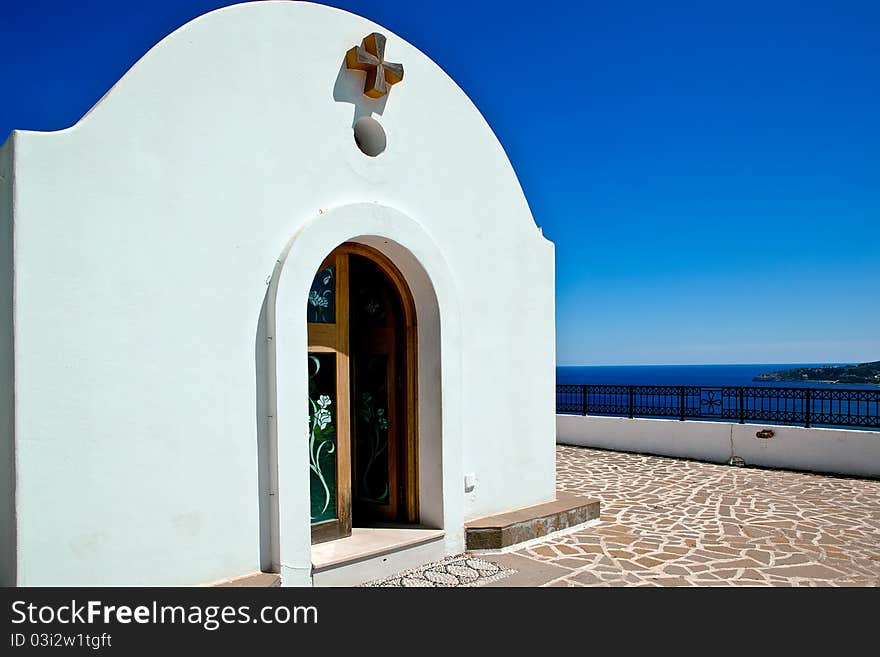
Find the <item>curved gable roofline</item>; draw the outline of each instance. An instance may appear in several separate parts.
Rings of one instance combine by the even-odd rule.
[[[423,52],[395,33],[359,15],[337,8],[310,2],[267,0],[260,0],[230,5],[214,10],[192,19],[160,40],[135,62],[82,117],[69,127],[53,131],[13,130],[18,133],[37,135],[56,135],[90,128],[102,120],[102,115],[125,101],[127,95],[148,94],[147,85],[165,71],[177,71],[176,61],[159,63],[169,53],[179,57],[182,51],[197,57],[199,50],[218,52],[215,34],[238,35],[252,29],[276,30],[283,25],[297,25],[303,20],[313,20],[317,23],[325,22],[335,28],[348,28],[352,35],[340,41],[340,48],[349,48],[370,32],[378,31],[386,35],[391,49],[389,60],[406,59],[407,78],[391,91],[388,102],[395,104],[395,95],[407,86],[413,85],[414,69],[420,70],[424,77],[430,76],[435,87],[443,87],[445,108],[449,114],[470,115],[482,124],[482,128],[498,150],[522,195],[522,188],[502,144],[481,112],[460,86],[435,62]],[[264,60],[273,63],[284,61],[283,53],[265,52]],[[448,102],[453,97],[464,106],[457,108]],[[192,79],[192,88],[196,89],[204,80]],[[340,49],[338,60],[342,61],[345,50]],[[261,39],[255,39],[250,44],[262,44]]]
[[[60,132],[74,128],[84,123],[119,94],[124,93],[133,76],[142,69],[149,66],[154,58],[166,48],[175,43],[197,35],[200,30],[212,28],[215,21],[234,20],[241,12],[252,13],[270,11],[286,11],[313,8],[319,11],[350,17],[369,24],[364,27],[375,31],[379,31],[389,37],[390,41],[403,43],[417,53],[423,61],[430,63],[450,84],[454,86],[480,116],[485,120],[479,109],[449,74],[438,64],[421,50],[395,33],[363,16],[332,6],[297,0],[254,0],[221,7],[196,17],[180,26],[159,40],[134,62],[112,86],[75,122],[69,126],[55,130],[13,130],[18,132],[48,134]],[[491,129],[487,121],[486,125]]]

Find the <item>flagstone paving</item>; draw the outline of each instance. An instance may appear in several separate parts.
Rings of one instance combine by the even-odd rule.
[[[775,470],[735,467],[678,459],[565,446],[557,446],[558,489],[601,499],[600,523],[502,555],[481,555],[519,573],[520,579],[500,580],[492,585],[605,586],[880,586],[880,481]],[[530,570],[541,575],[529,578]]]

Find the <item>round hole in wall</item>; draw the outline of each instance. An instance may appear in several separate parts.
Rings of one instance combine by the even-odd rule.
[[[385,150],[387,143],[386,135],[384,130],[377,120],[368,116],[357,120],[354,125],[354,136],[356,143],[362,152],[370,157],[374,157],[380,154]]]

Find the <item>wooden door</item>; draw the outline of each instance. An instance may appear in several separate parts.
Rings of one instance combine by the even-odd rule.
[[[348,256],[335,250],[322,264],[313,282],[307,304],[308,337],[310,504],[312,543],[318,543],[351,535],[350,436],[348,285]]]
[[[352,255],[350,261],[352,275],[350,292],[352,399],[352,490],[355,524],[369,524],[379,521],[391,522],[399,520],[405,475],[401,457],[406,450],[401,440],[405,434],[406,417],[403,410],[405,356],[401,351],[404,330],[401,304],[398,293],[391,280],[374,262],[362,256]]]
[[[323,263],[310,290],[308,303],[309,353],[309,435],[312,523],[312,542],[321,542],[350,535],[352,526],[369,526],[381,523],[412,523],[418,521],[417,468],[417,419],[416,330],[414,304],[404,280],[397,268],[380,253],[364,245],[346,244],[335,250]]]

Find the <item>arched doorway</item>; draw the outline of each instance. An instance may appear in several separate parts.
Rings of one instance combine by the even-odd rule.
[[[338,207],[316,216],[293,236],[278,257],[261,312],[257,340],[258,426],[266,429],[257,436],[264,466],[260,527],[261,559],[265,569],[280,573],[285,586],[311,586],[325,574],[369,565],[372,574],[396,572],[416,564],[402,564],[416,552],[429,561],[464,551],[465,492],[463,487],[462,360],[454,356],[461,350],[462,326],[459,300],[448,263],[434,241],[417,221],[395,209],[375,203],[357,203]],[[412,304],[408,345],[413,345],[408,376],[413,403],[408,428],[414,444],[409,461],[415,468],[409,479],[408,495],[414,523],[398,527],[355,528],[349,539],[313,544],[309,494],[311,409],[309,402],[308,328],[318,322],[308,322],[308,298],[317,275],[330,262],[326,254],[350,244],[366,246],[376,262],[390,262],[401,275]],[[363,546],[365,537],[382,555],[365,560]],[[259,396],[262,378],[266,378],[263,397]],[[320,351],[320,345],[314,342],[311,351]]]
[[[413,298],[402,274],[384,254],[363,244],[346,243],[334,250],[321,264],[315,276],[307,299],[310,514],[312,544],[349,536],[352,528],[418,523],[417,384],[417,327]]]

